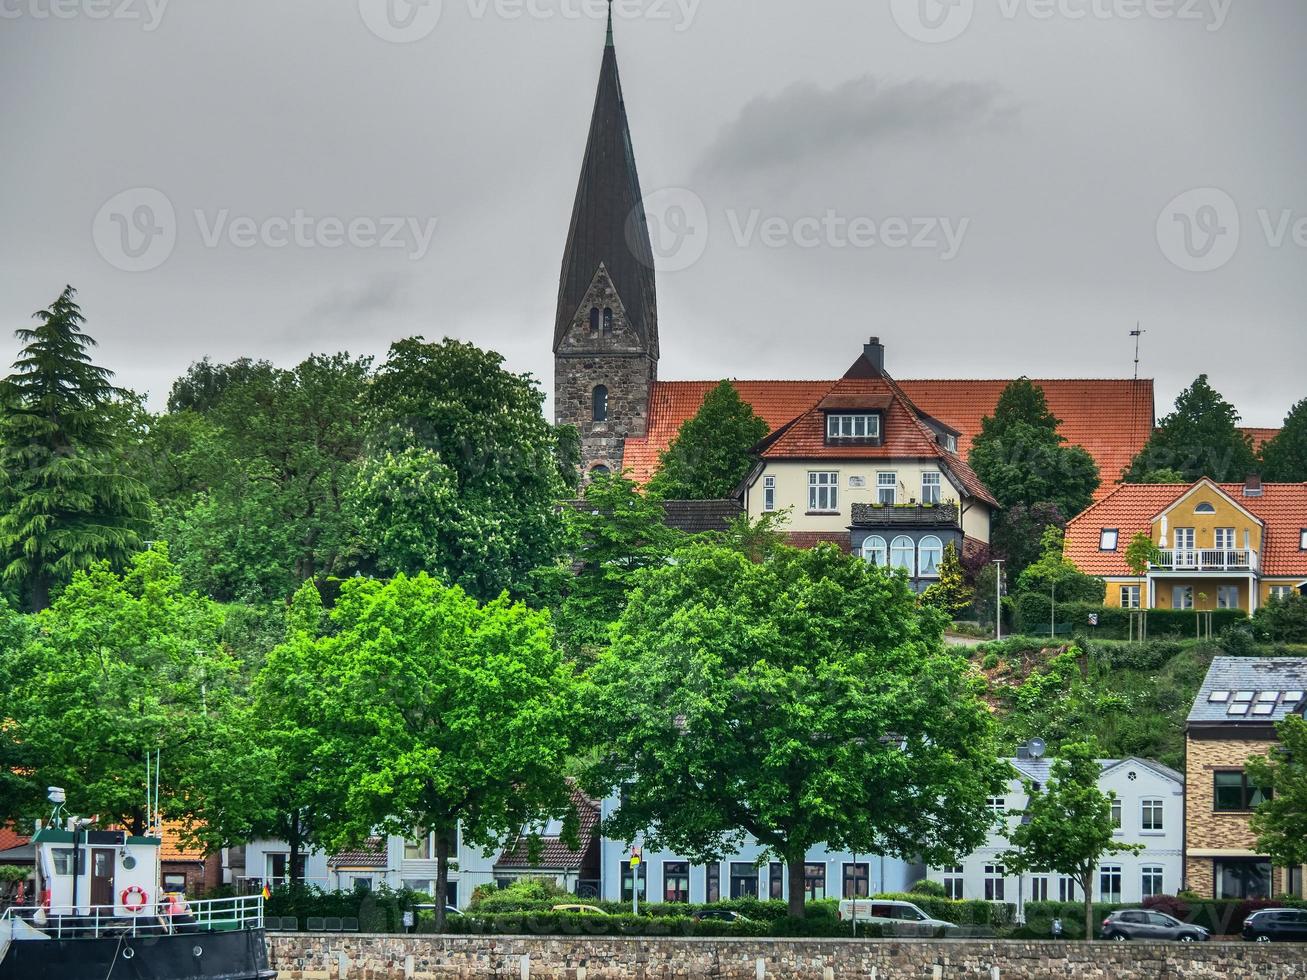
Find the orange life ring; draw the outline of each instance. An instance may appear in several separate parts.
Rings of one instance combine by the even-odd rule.
[[[137,885],[133,885],[123,890],[120,897],[121,904],[130,912],[138,912],[144,909],[148,902],[148,896],[144,889]],[[134,893],[139,896],[139,901],[129,901],[129,897]]]

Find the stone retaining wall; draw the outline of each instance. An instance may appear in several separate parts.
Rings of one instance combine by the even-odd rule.
[[[690,939],[583,937],[530,937],[270,934],[271,961],[281,980],[422,980],[429,978],[494,978],[565,980],[668,980],[690,977],[710,977],[731,980],[870,978],[874,980],[1159,980],[1287,980],[1303,976],[1305,955],[1302,946],[1211,943],[1179,944],[965,941]]]

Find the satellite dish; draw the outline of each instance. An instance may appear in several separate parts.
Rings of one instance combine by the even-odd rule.
[[[1047,748],[1044,740],[1039,738],[1033,738],[1028,743],[1028,751],[1032,759],[1039,759],[1044,756]]]

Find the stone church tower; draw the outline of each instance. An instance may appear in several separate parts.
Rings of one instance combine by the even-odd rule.
[[[659,348],[654,261],[617,65],[610,4],[608,32],[592,121],[562,265],[554,339],[556,423],[575,425],[581,435],[583,473],[622,471],[624,439],[647,436],[650,397],[657,374]]]

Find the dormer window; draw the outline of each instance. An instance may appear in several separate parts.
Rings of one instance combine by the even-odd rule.
[[[1105,552],[1114,552],[1118,550],[1119,538],[1119,529],[1101,529],[1100,536],[1100,551]]]
[[[946,451],[956,454],[958,449],[957,442],[957,437],[951,434],[944,433],[939,436],[938,442]]]
[[[879,440],[881,416],[877,413],[833,413],[827,415],[827,441],[864,440]]]

